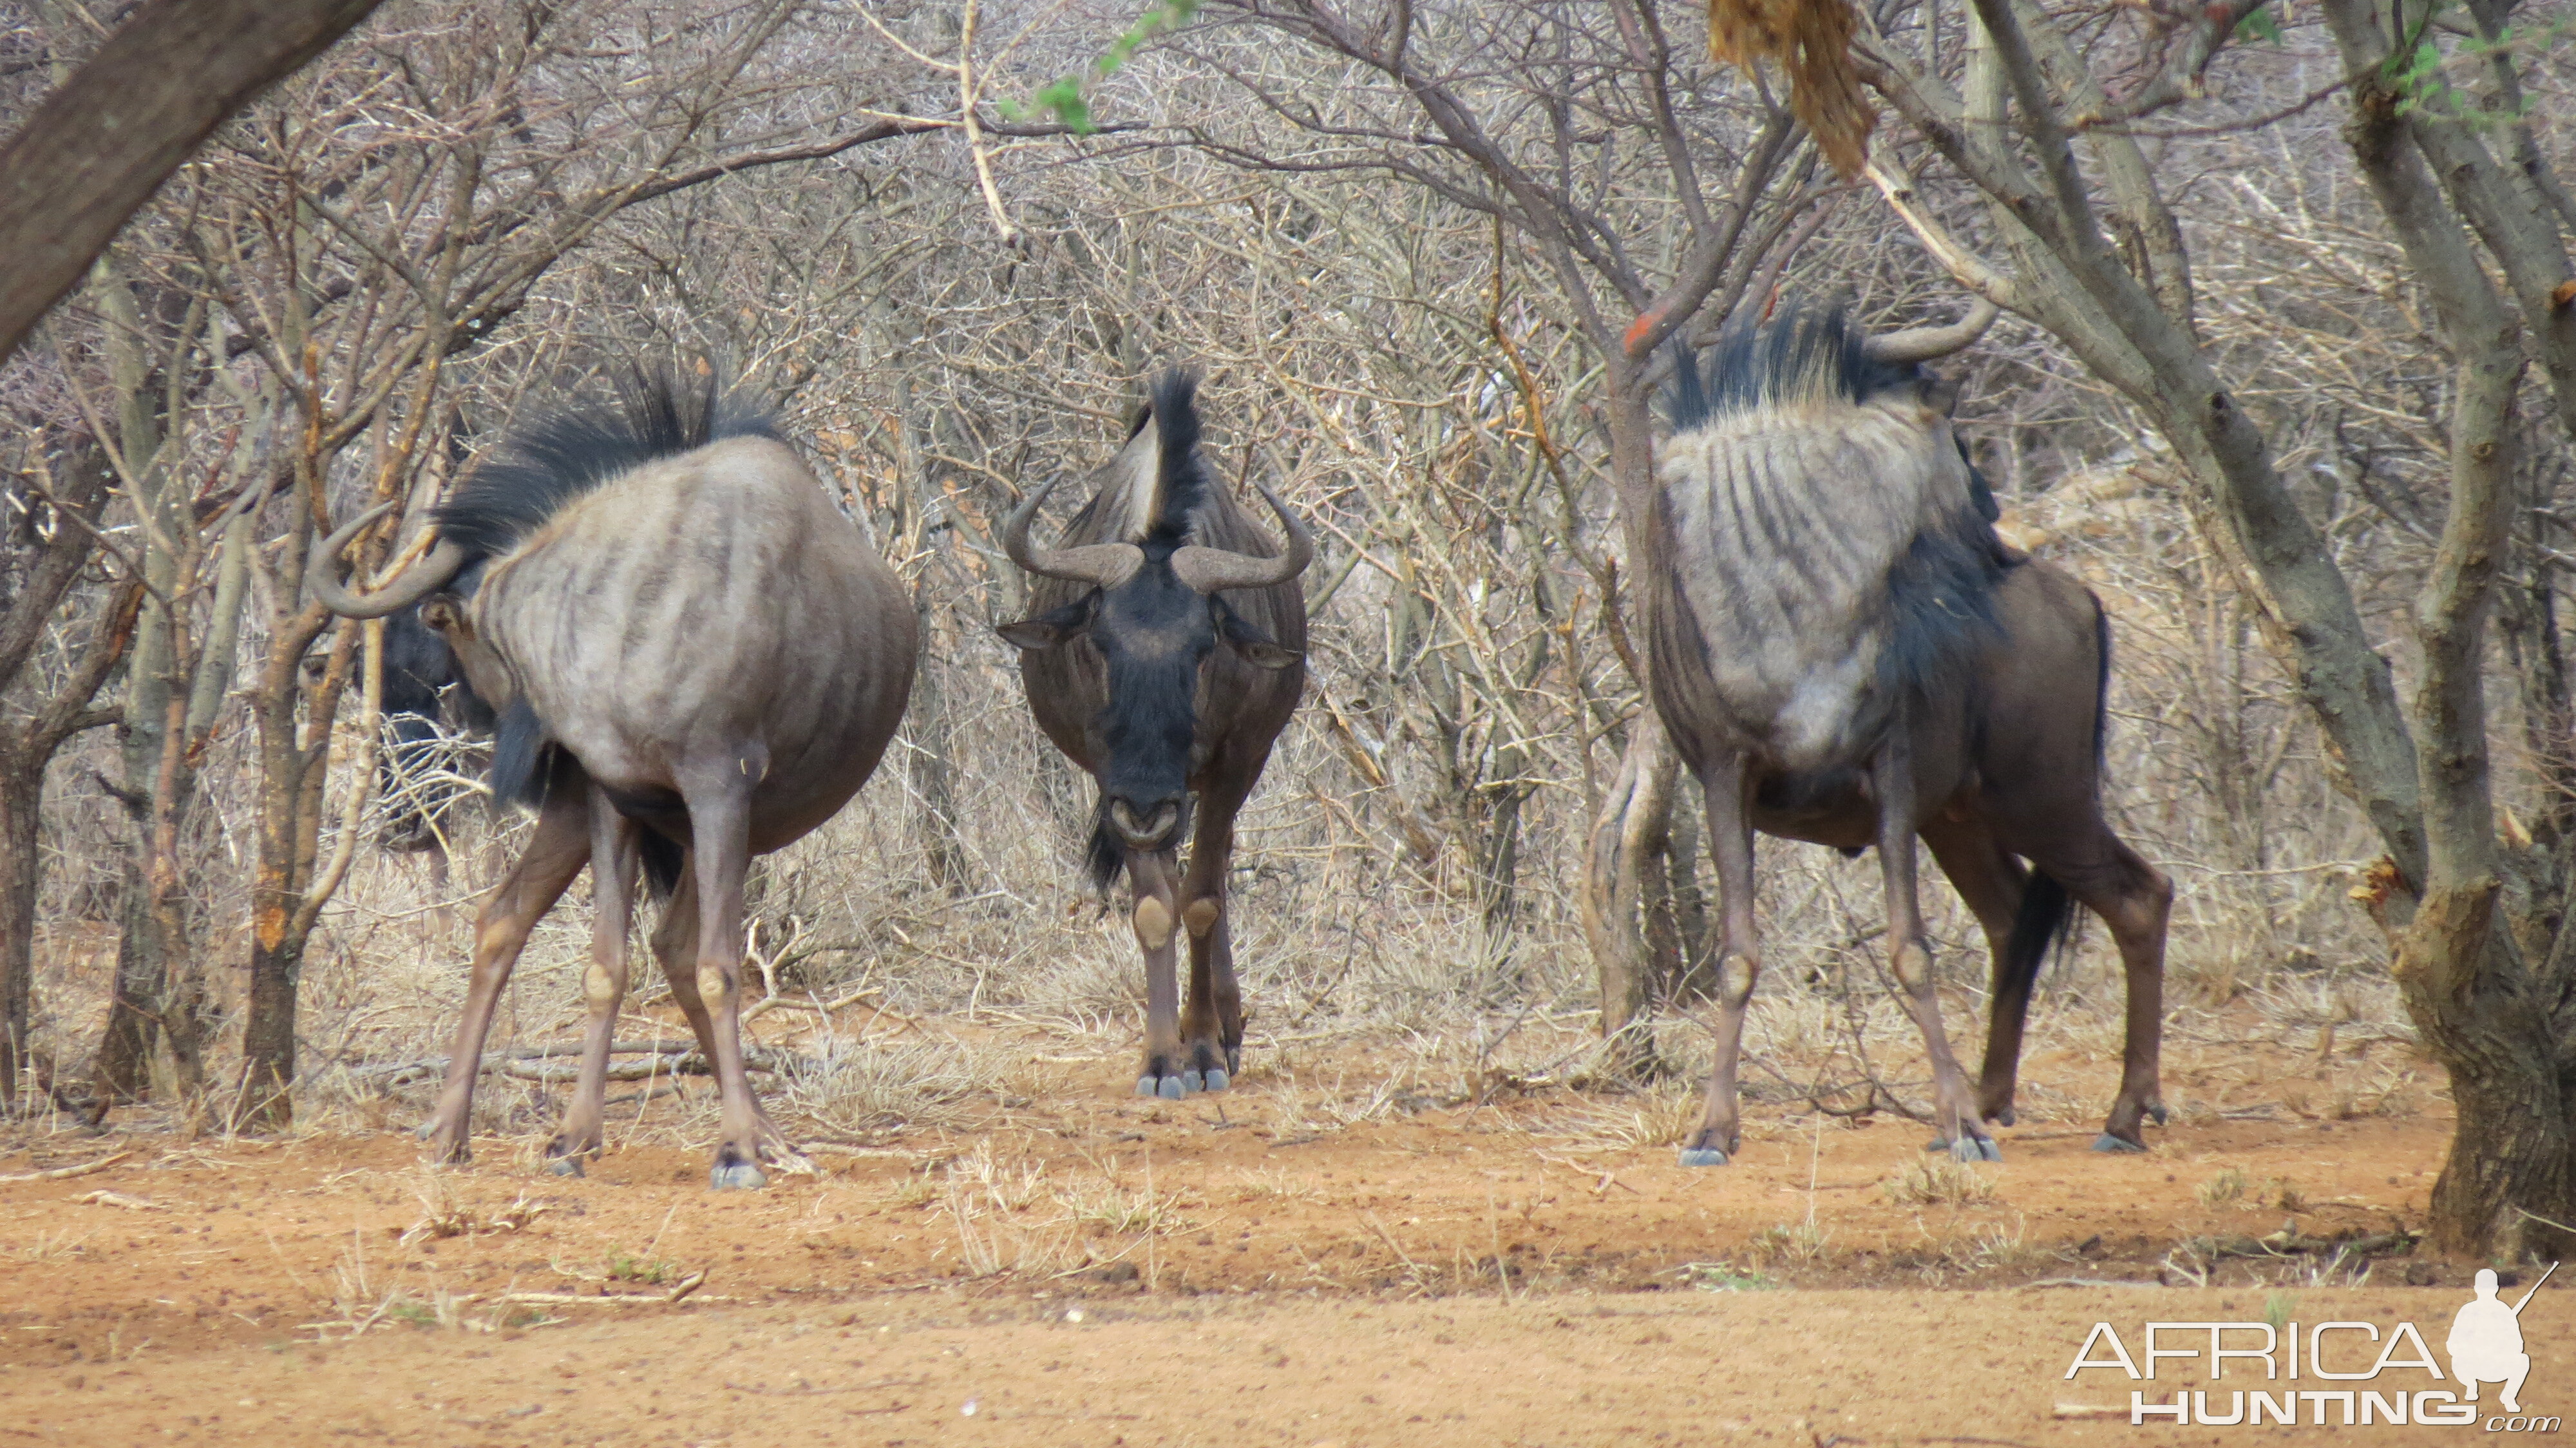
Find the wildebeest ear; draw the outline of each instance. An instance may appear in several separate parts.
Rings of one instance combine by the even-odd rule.
[[[1024,651],[1058,646],[1088,631],[1094,615],[1097,592],[1081,600],[1030,618],[996,626],[997,635]]]
[[[1923,381],[1921,394],[1924,405],[1946,418],[1953,413],[1962,394],[1962,385],[1957,381],[1927,374]]]
[[[1219,636],[1231,651],[1245,662],[1266,670],[1281,670],[1302,659],[1302,652],[1283,647],[1258,627],[1243,618],[1220,598],[1210,597],[1210,603]]]

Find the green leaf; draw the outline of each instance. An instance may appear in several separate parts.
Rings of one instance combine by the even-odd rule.
[[[2278,20],[2268,8],[2258,7],[2246,15],[2236,27],[2234,38],[2237,42],[2257,41],[2278,47],[2282,41],[2282,31]]]

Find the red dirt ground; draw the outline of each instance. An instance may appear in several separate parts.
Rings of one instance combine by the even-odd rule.
[[[640,1146],[610,1153],[581,1181],[533,1174],[521,1143],[479,1141],[477,1165],[433,1174],[394,1132],[264,1143],[61,1133],[0,1138],[0,1178],[124,1155],[90,1175],[0,1185],[0,1443],[505,1443],[662,1442],[1109,1444],[2077,1443],[2278,1438],[2292,1429],[2130,1427],[2119,1373],[2061,1378],[2093,1321],[2113,1321],[2136,1348],[2144,1321],[2413,1320],[2437,1349],[2474,1265],[2382,1256],[2364,1286],[2317,1286],[2321,1255],[2215,1257],[2290,1224],[2304,1246],[2416,1227],[2449,1130],[2444,1106],[2397,1118],[2179,1121],[2141,1158],[2095,1155],[2090,1124],[2008,1128],[1990,1202],[1902,1202],[1885,1184],[1921,1162],[1922,1127],[1755,1114],[1737,1166],[1684,1173],[1667,1146],[1570,1145],[1552,1130],[1567,1096],[1453,1107],[1310,1135],[1255,1072],[1228,1097],[1161,1104],[1122,1095],[1121,1060],[1081,1070],[1065,1100],[985,1131],[815,1157],[820,1176],[781,1176],[765,1194],[708,1194],[702,1152]],[[2553,1281],[2523,1318],[2536,1367],[2525,1408],[2576,1411],[2576,1318]],[[2372,1426],[2373,1443],[2432,1442],[2470,1429]],[[2061,1413],[2114,1405],[2118,1422]]]

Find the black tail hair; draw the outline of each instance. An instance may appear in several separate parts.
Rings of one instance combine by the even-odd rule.
[[[1184,539],[1192,516],[1205,506],[1210,496],[1210,482],[1198,450],[1202,427],[1194,406],[1198,377],[1187,369],[1175,368],[1162,375],[1151,392],[1151,415],[1158,432],[1160,466],[1158,511],[1147,540],[1177,544]]]
[[[2008,986],[2026,990],[2050,953],[2072,951],[2081,925],[2082,912],[2063,884],[2042,871],[2032,869],[2006,945],[1996,985],[1999,994]],[[2098,787],[2106,757],[2111,644],[2107,613],[2094,597],[2097,650],[2096,703],[2093,737]]]
[[[2108,694],[2111,678],[2112,638],[2106,610],[2102,606],[2097,595],[2092,600],[2095,610],[2095,628],[2097,647],[2096,708],[2093,741],[2097,773],[2097,790],[2106,764],[2107,748],[2107,732],[2109,723]]]
[[[443,539],[463,546],[470,559],[503,553],[573,500],[642,465],[735,436],[781,437],[769,411],[726,388],[712,368],[686,372],[667,365],[648,369],[632,366],[611,373],[614,406],[570,406],[540,416],[513,431],[497,449],[459,481],[435,515]]]
[[[1086,844],[1084,869],[1095,891],[1105,896],[1124,867],[1127,847],[1108,822],[1104,803],[1096,817],[1094,828]]]
[[[2036,869],[2030,871],[1993,987],[1997,995],[2028,991],[2052,948],[2069,948],[2079,916],[2076,903],[2061,882]]]
[[[658,901],[667,901],[678,887],[685,866],[686,852],[683,846],[654,829],[647,828],[642,831],[641,848],[642,873],[651,897]]]

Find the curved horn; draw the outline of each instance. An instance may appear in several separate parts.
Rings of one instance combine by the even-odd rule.
[[[444,540],[385,587],[365,596],[349,592],[338,577],[338,554],[359,532],[393,510],[398,505],[386,502],[361,515],[315,546],[307,565],[307,580],[316,598],[334,613],[351,618],[378,618],[408,607],[450,582],[466,559],[462,546]]]
[[[1914,328],[1870,338],[1863,343],[1864,355],[1874,362],[1899,365],[1930,361],[1958,351],[1978,340],[1997,318],[2000,310],[1994,302],[1980,296],[1961,320],[1945,326]]]
[[[1002,541],[1007,556],[1028,573],[1111,589],[1126,581],[1143,565],[1142,549],[1130,543],[1100,543],[1060,549],[1041,549],[1031,545],[1029,534],[1036,512],[1062,479],[1060,474],[1028,497],[1004,522]]]
[[[1219,590],[1266,587],[1284,583],[1298,576],[1312,561],[1314,550],[1311,534],[1274,492],[1258,483],[1254,484],[1282,524],[1289,541],[1282,557],[1264,558],[1201,545],[1184,546],[1173,553],[1170,564],[1175,575],[1192,590],[1205,596]]]

